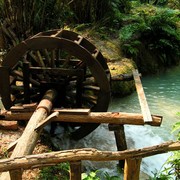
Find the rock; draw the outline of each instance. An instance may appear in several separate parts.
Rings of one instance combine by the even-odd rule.
[[[121,59],[123,60],[118,60],[111,62],[108,63],[109,68],[111,73],[111,76],[116,76],[120,74],[130,74],[132,73],[132,69],[136,68],[135,62],[131,60],[126,58]],[[111,84],[112,94],[114,95],[123,96],[131,94],[135,89],[134,81],[133,80],[131,81],[112,81]]]

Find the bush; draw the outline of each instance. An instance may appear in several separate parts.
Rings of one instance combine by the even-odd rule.
[[[180,11],[166,8],[159,8],[149,5],[143,5],[138,8],[133,9],[130,16],[126,16],[124,19],[125,26],[120,29],[120,34],[121,46],[123,51],[128,57],[132,57],[135,61],[141,71],[153,71],[154,69],[162,66],[167,67],[178,64],[180,60],[180,31],[178,25],[179,18],[180,14]]]
[[[163,180],[180,179],[180,151],[174,151],[173,153],[164,165],[168,165],[168,168],[165,167],[164,170],[163,170],[158,173],[154,173],[154,177],[149,179],[152,180],[159,180],[157,179]],[[180,122],[178,122],[173,126],[172,133],[176,132],[177,134],[177,140],[180,140]],[[179,116],[180,118],[180,112],[176,114]]]

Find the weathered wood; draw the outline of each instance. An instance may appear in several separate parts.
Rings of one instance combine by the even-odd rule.
[[[18,125],[17,121],[0,121],[0,129],[7,130],[17,130],[18,129]]]
[[[33,151],[41,131],[34,131],[34,130],[39,122],[40,122],[47,117],[48,114],[51,110],[52,106],[52,102],[54,99],[56,95],[56,92],[52,90],[48,90],[39,104],[36,111],[34,112],[29,121],[22,135],[19,139],[13,152],[11,156],[11,158],[15,158],[21,156],[31,154]],[[7,179],[11,179],[17,180],[21,179],[22,175],[22,171],[20,170],[16,171],[11,171],[9,174],[8,172],[4,173],[0,176],[0,179],[6,180]]]
[[[3,97],[2,101],[3,103],[3,105],[4,103],[6,107],[4,108],[9,109],[12,105],[10,94],[12,94],[9,92],[11,92],[9,84],[10,84],[10,80],[9,77],[10,73],[9,72],[9,68],[7,67],[0,67],[0,77],[2,77],[4,78],[1,78],[0,83],[1,84],[0,91],[1,97]]]
[[[16,169],[21,169],[19,168],[26,169],[35,168],[47,165],[47,166],[69,161],[69,162],[85,160],[96,161],[110,161],[127,159],[134,158],[141,158],[159,154],[168,152],[169,151],[173,151],[180,150],[180,141],[173,142],[171,141],[169,142],[164,143],[154,146],[152,146],[140,149],[136,149],[121,151],[113,152],[115,151],[100,151],[96,149],[91,148],[77,149],[61,151],[32,155],[25,156],[5,159],[1,159],[0,162],[0,172],[13,170]]]
[[[66,114],[79,115],[89,115],[90,113],[90,109],[53,109],[53,111],[56,111],[62,114]]]
[[[112,128],[114,132],[116,142],[117,148],[118,151],[122,151],[127,149],[126,137],[125,136],[124,125],[110,125],[109,126],[110,131]],[[119,166],[120,168],[124,168],[124,160],[120,160],[122,161],[119,161]],[[113,128],[111,127],[113,126]]]
[[[23,65],[23,69],[22,67],[23,73],[23,78],[24,92],[24,103],[30,103],[30,93],[31,95],[30,88],[30,79],[29,81],[30,73],[29,69],[30,67],[30,63],[28,62],[24,62]]]
[[[102,113],[96,112],[92,112],[88,114],[90,115],[86,115],[70,114],[66,114],[60,113],[58,117],[53,119],[52,120],[52,121],[63,122],[68,122],[87,123],[102,123],[121,124],[139,125],[143,125],[147,124],[153,126],[160,126],[162,121],[162,116],[152,115],[153,122],[144,122],[142,114],[135,113],[115,112],[100,112]],[[29,120],[32,114],[32,112],[23,113],[12,113],[9,111],[2,111],[1,114],[0,119],[5,120]],[[56,111],[58,111],[57,108]]]
[[[74,161],[76,162],[71,162],[70,165],[70,180],[81,180],[81,161]]]
[[[37,103],[33,103],[29,104],[24,104],[21,106],[12,106],[10,109],[10,111],[14,113],[19,112],[34,112],[35,111],[37,107]]]
[[[8,147],[6,151],[9,152],[13,150],[14,150],[15,147],[19,139],[16,140],[8,145]]]
[[[140,158],[137,158],[133,159],[126,159],[125,161],[124,176],[124,180],[139,180],[140,171],[140,167],[142,159]]]
[[[45,119],[38,123],[37,128],[36,126],[35,130],[38,131],[41,129],[54,118],[58,116],[59,114],[59,112],[54,112],[51,114]]]
[[[133,75],[135,82],[135,84],[139,100],[141,108],[141,109],[144,119],[145,122],[151,122],[153,121],[151,115],[147,101],[145,95],[142,85],[139,75],[138,70],[133,70]]]

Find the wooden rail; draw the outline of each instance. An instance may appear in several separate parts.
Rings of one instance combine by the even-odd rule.
[[[169,151],[173,151],[180,150],[180,141],[176,141],[176,142],[171,141],[169,142],[164,143],[154,146],[152,146],[140,149],[136,149],[121,151],[111,152],[113,151],[100,151],[96,149],[91,148],[77,149],[61,151],[32,155],[28,155],[19,157],[4,159],[0,160],[0,172],[6,171],[10,171],[18,169],[24,169],[22,170],[28,169],[37,168],[45,166],[55,165],[62,162],[72,162],[72,164],[74,164],[79,167],[81,166],[81,161],[83,160],[98,161],[108,161],[121,160],[125,159],[126,161],[124,172],[124,180],[138,180],[139,178],[139,169],[141,161],[142,158],[150,156],[168,152]],[[78,173],[82,173],[80,172],[71,172],[71,175],[72,174],[76,173],[76,177],[81,175],[77,174]],[[72,178],[72,180],[77,180],[79,179]],[[135,161],[136,163],[133,162]],[[73,170],[74,166],[72,169]]]

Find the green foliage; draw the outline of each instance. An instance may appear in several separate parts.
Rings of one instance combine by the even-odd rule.
[[[92,170],[92,172],[88,173],[90,174],[82,173],[82,180],[100,180],[100,179],[97,175],[97,171],[93,172]]]
[[[168,0],[167,7],[169,7],[169,8],[178,10],[179,9],[180,11],[180,1],[178,0]]]
[[[13,38],[16,39],[17,43],[29,37],[30,36],[39,32],[51,29],[58,29],[64,26],[70,21],[71,21],[73,14],[70,10],[69,6],[62,0],[42,0],[38,1],[32,0],[21,0],[23,1],[15,0],[11,0],[7,1],[3,0],[0,0],[0,22],[1,22],[4,29],[9,28],[10,28],[14,37],[11,39],[9,36],[6,41],[11,46],[13,39]],[[7,33],[4,34],[7,35]]]
[[[169,157],[167,161],[164,165],[164,166],[167,165],[169,166],[167,168],[166,166],[163,170],[158,173],[159,172],[154,173],[154,177],[149,179],[152,180],[170,180],[176,178],[176,179],[180,179],[180,172],[179,174],[180,166],[180,151],[174,151],[172,155]],[[172,133],[177,132],[177,140],[180,140],[180,122],[178,122],[173,126]],[[180,118],[180,112],[179,112],[177,114]]]
[[[106,171],[104,174],[106,180],[120,180],[123,179],[117,176],[110,176]]]
[[[65,180],[69,180],[69,163],[61,163],[55,166],[47,167],[46,167],[42,169],[38,177],[37,176],[37,180],[57,180],[61,179]]]
[[[121,47],[124,53],[129,57],[133,57],[137,63],[139,59],[144,62],[142,54],[144,53],[144,48],[147,52],[147,53],[153,56],[155,55],[157,58],[157,64],[163,66],[175,65],[175,64],[179,63],[180,53],[180,31],[178,26],[180,11],[166,8],[159,8],[149,5],[145,5],[147,6],[142,5],[142,6],[134,8],[131,12],[133,14],[126,16],[123,20],[125,25],[120,29],[120,33]]]
[[[3,148],[1,149],[2,153],[2,157],[4,158],[8,158],[9,156],[8,152],[6,148]],[[0,157],[1,157],[1,156],[0,155]]]
[[[109,180],[121,180],[123,179],[117,176],[110,176],[109,173],[105,172],[106,173],[102,173],[102,172],[98,170],[96,171],[92,171],[89,173],[82,173],[82,180],[102,180],[100,179]]]

